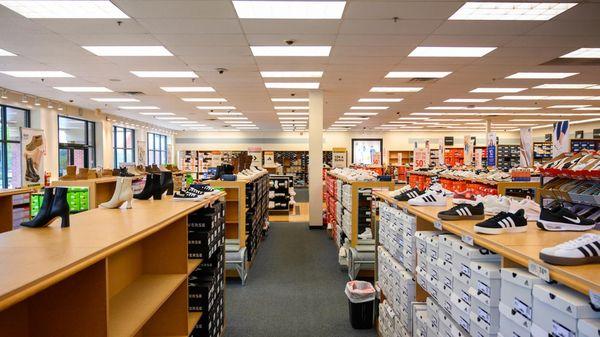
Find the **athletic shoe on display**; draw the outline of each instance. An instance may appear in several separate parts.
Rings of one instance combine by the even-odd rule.
[[[394,197],[399,195],[405,192],[409,191],[413,189],[410,185],[406,185],[401,188],[396,190],[390,191],[389,194],[392,197]]]
[[[528,198],[518,201],[511,199],[510,200],[509,212],[514,213],[520,209],[523,209],[525,212],[525,216],[528,221],[537,221],[540,215],[541,209],[539,204],[527,197]]]
[[[407,201],[418,196],[423,194],[425,192],[422,192],[419,190],[415,188],[408,191],[394,197],[396,200],[401,201]]]
[[[409,205],[418,206],[447,206],[447,198],[442,193],[428,192],[426,193],[411,199],[407,201]]]
[[[545,248],[540,251],[540,259],[548,263],[556,265],[576,265],[600,263],[600,235],[588,233],[581,236],[573,240],[565,242],[553,247]]]
[[[508,212],[510,208],[510,199],[503,196],[488,195],[482,198],[477,198],[477,201],[483,202],[485,211],[485,214],[489,215],[493,215],[498,214],[502,212]]]
[[[449,197],[453,195],[453,192],[450,191],[442,187],[442,185],[438,183],[436,183],[432,185],[427,189],[427,192],[434,192],[438,194],[441,194],[447,197]]]
[[[551,209],[543,208],[541,211],[537,225],[541,229],[549,231],[586,231],[594,228],[595,224],[593,220],[583,218],[564,207],[560,206],[556,206]]]
[[[473,205],[477,204],[476,195],[468,191],[463,191],[465,192],[454,192],[452,196],[454,205],[455,204],[462,204],[467,203]]]
[[[359,238],[362,239],[373,239],[372,232],[370,227],[367,227],[364,232],[358,235]]]
[[[489,234],[516,233],[527,231],[527,221],[524,216],[525,211],[521,209],[516,212],[517,213],[502,212],[474,226],[474,230],[478,233]]]
[[[187,190],[181,190],[175,193],[174,192],[173,201],[201,201],[205,199],[206,199],[207,195],[206,196],[203,192],[196,190],[192,190],[191,188]]]
[[[188,190],[189,190],[196,193],[201,192],[207,195],[212,195],[217,194],[221,191],[213,189],[210,185],[204,184],[193,184],[189,186]]]
[[[465,204],[460,204],[451,208],[448,210],[439,212],[437,217],[443,220],[480,220],[484,219],[484,206],[481,202],[475,205]]]

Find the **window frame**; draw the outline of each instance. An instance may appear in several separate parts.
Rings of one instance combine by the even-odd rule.
[[[8,140],[7,113],[7,108],[19,110],[24,113],[24,118],[25,126],[23,127],[30,128],[31,126],[31,110],[15,106],[3,104],[0,104],[0,112],[1,116],[0,129],[1,134],[0,137],[0,145],[2,148],[2,167],[0,168],[2,171],[2,182],[1,184],[2,188],[8,188],[8,144],[21,144],[22,140],[20,135],[18,140],[20,141]]]
[[[113,125],[113,146],[114,168],[119,168],[117,160],[117,150],[123,150],[124,154],[125,162],[135,162],[135,158],[136,156],[135,151],[136,137],[135,133],[135,129],[125,127],[121,126]],[[124,147],[118,147],[117,136],[117,130],[120,129],[123,131],[123,143]],[[127,147],[127,132],[131,130],[132,138],[131,147]],[[128,150],[132,151],[132,158],[128,158],[127,154]]]
[[[96,139],[96,122],[88,120],[65,115],[57,115],[58,147],[58,173],[60,177],[60,151],[64,149],[72,152],[77,149],[84,150],[84,168],[88,168],[96,166],[97,162]],[[81,121],[85,123],[84,132],[85,130],[85,140],[86,144],[68,143],[60,143],[60,122],[61,118]],[[93,152],[93,160],[90,160],[90,152]],[[92,135],[90,135],[90,125],[91,127],[91,131]],[[68,162],[67,165],[71,165]]]
[[[156,164],[157,165],[162,165],[167,164],[168,143],[167,136],[162,134],[147,132],[147,138],[146,136],[147,146],[147,161],[148,165]],[[157,163],[155,159],[156,157],[156,152],[158,151],[159,159]],[[150,146],[150,137],[152,137],[152,149]],[[159,145],[157,148],[157,144],[157,140],[159,141]]]

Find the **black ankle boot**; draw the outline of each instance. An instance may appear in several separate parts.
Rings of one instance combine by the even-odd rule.
[[[54,195],[54,188],[44,188],[44,194],[42,204],[38,213],[32,220],[21,223],[21,226],[33,228],[44,227],[48,225],[50,221],[49,222],[49,217],[52,206]]]
[[[152,174],[153,180],[152,192],[152,196],[154,200],[161,200],[162,198],[162,194],[166,191],[162,189],[161,180],[162,174],[158,173],[160,174]]]
[[[134,175],[128,172],[128,171],[126,167],[120,167],[119,170],[119,176],[124,177],[133,177]]]
[[[147,174],[146,177],[145,184],[143,189],[140,193],[134,194],[133,198],[141,200],[146,200],[150,199],[153,195],[154,186],[154,174]]]
[[[161,195],[166,191],[168,196],[169,195],[173,195],[174,184],[173,181],[172,172],[161,172],[160,177]]]
[[[60,217],[61,219],[61,227],[65,228],[70,226],[69,206],[67,199],[68,187],[56,187],[51,210],[50,213],[50,220]]]

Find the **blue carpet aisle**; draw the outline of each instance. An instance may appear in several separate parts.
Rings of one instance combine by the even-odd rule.
[[[343,290],[347,280],[347,274],[339,270],[335,248],[324,232],[320,230],[309,230],[306,223],[272,223],[270,234],[261,245],[255,262],[249,273],[246,286],[242,287],[238,280],[228,282],[226,292],[226,320],[225,337],[335,337],[376,336],[375,330],[355,330],[350,326],[347,300]]]

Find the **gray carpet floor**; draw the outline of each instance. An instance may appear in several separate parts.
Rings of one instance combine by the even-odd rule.
[[[309,200],[309,195],[308,188],[295,188],[296,193],[295,200],[297,202],[308,202]]]
[[[344,290],[348,275],[341,271],[337,262],[337,255],[332,242],[323,230],[309,230],[306,223],[272,223],[269,235],[262,243],[248,276],[246,285],[242,287],[238,279],[228,279],[226,291],[226,320],[225,337],[333,337],[376,336],[375,330],[355,330],[351,327],[348,315],[348,305]]]

